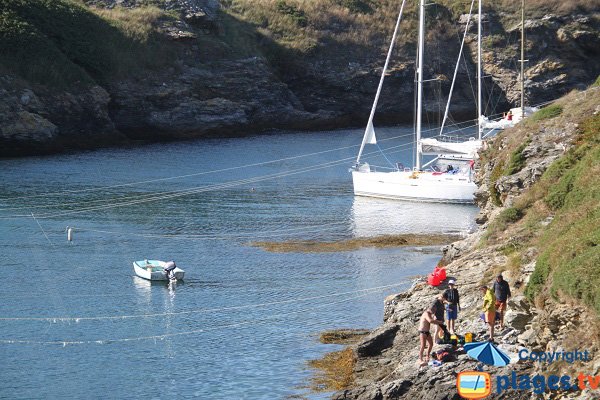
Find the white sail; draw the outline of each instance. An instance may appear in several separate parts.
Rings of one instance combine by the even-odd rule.
[[[374,127],[372,121],[370,120],[367,125],[365,132],[365,143],[370,144],[376,144],[377,142]]]

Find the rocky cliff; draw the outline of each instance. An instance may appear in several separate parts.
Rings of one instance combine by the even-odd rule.
[[[396,5],[362,7],[360,2],[315,3],[319,8],[311,9],[308,4],[291,2],[261,3],[258,8],[251,0],[220,3],[214,0],[103,0],[17,1],[0,0],[3,10],[0,23],[0,51],[10,56],[0,59],[0,157],[61,151],[67,148],[94,147],[134,140],[165,140],[211,136],[222,137],[272,129],[313,129],[365,124],[375,91],[396,9]],[[593,80],[600,57],[599,13],[593,11],[588,15],[548,15],[527,21],[527,98],[530,103],[543,102]],[[491,9],[484,14],[486,31],[485,72],[493,78],[487,80],[487,91],[491,93],[487,114],[498,113],[517,101],[517,74],[518,34],[513,15]],[[432,80],[427,108],[433,120],[440,117],[458,49],[458,37],[466,18],[448,11],[443,2],[429,16],[431,20],[427,73]],[[389,71],[380,106],[380,123],[412,121],[414,33],[407,32],[400,40],[400,50]],[[472,29],[467,41],[471,51],[460,70],[453,111],[454,119],[474,118],[472,86],[475,34]],[[405,30],[411,30],[415,13],[408,13]]]
[[[462,306],[457,326],[458,333],[473,332],[477,340],[487,340],[487,330],[480,318],[481,296],[478,286],[491,283],[500,272],[511,285],[513,294],[506,316],[506,329],[496,332],[496,344],[513,358],[508,367],[484,367],[492,376],[517,374],[568,375],[574,378],[581,372],[592,376],[600,374],[599,291],[596,281],[600,256],[596,246],[600,237],[600,186],[597,174],[600,170],[600,85],[571,93],[514,128],[504,132],[490,142],[478,165],[480,229],[466,238],[443,249],[448,278],[456,279]],[[435,288],[419,280],[409,291],[386,298],[384,304],[384,323],[361,342],[351,347],[355,353],[354,386],[333,395],[334,399],[460,399],[456,387],[456,373],[477,369],[477,363],[459,349],[453,352],[454,358],[438,367],[419,367],[417,327],[420,315],[447,286]],[[523,390],[507,390],[498,395],[494,381],[491,398],[506,399],[557,398],[600,398],[600,393],[589,386],[584,390],[534,391],[532,386]],[[586,350],[593,355],[589,361],[547,363],[518,360],[517,354],[521,349],[544,352]]]

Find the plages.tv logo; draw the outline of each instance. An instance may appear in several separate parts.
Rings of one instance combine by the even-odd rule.
[[[491,393],[491,378],[489,373],[472,371],[466,371],[458,373],[456,387],[457,385],[458,394],[465,399],[481,399],[490,395]]]

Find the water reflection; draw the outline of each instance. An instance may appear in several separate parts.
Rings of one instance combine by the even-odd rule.
[[[134,287],[136,292],[145,304],[150,304],[152,299],[152,291],[151,293],[152,282],[137,276],[133,276],[133,281]]]
[[[471,205],[413,202],[354,196],[352,208],[352,230],[355,237],[373,236],[387,234],[418,233],[457,233],[462,234],[470,232],[475,228],[474,218],[479,208]]]
[[[145,308],[147,314],[165,314],[160,317],[162,320],[161,324],[165,329],[161,331],[165,336],[158,335],[155,339],[160,339],[164,349],[164,355],[169,358],[175,357],[175,347],[172,339],[169,335],[177,331],[175,313],[177,312],[176,305],[176,294],[177,286],[183,282],[173,281],[150,281],[133,275],[133,281],[135,290],[140,300],[140,303],[144,304]]]

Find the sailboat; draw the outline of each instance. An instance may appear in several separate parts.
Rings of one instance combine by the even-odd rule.
[[[365,162],[361,163],[361,158],[365,145],[377,143],[373,121],[375,112],[403,12],[405,0],[403,1],[392,38],[371,112],[355,164],[352,169],[352,176],[355,195],[384,198],[430,202],[465,203],[473,203],[473,196],[476,186],[473,180],[473,161],[480,144],[475,141],[470,146],[468,142],[443,144],[445,147],[443,151],[436,147],[432,148],[426,141],[421,139],[422,127],[423,73],[425,28],[425,0],[420,0],[419,13],[419,32],[417,58],[417,104],[415,129],[416,141],[416,161],[413,168],[398,167],[391,171],[381,171]],[[429,154],[438,156],[432,161],[422,166],[422,156]]]
[[[490,131],[501,130],[515,126],[518,123],[525,118],[538,111],[538,107],[531,107],[525,106],[524,94],[525,90],[524,63],[529,60],[525,60],[525,47],[524,4],[524,0],[521,0],[521,58],[519,61],[521,65],[520,70],[520,78],[521,92],[520,107],[511,108],[501,119],[495,120],[491,120],[479,113],[479,126]]]

